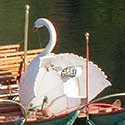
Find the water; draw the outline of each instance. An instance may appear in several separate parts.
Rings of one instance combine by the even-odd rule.
[[[125,43],[124,45],[125,39],[125,1],[121,0],[117,1],[109,0],[90,0],[92,1],[84,0],[51,0],[53,1],[41,0],[0,0],[0,45],[5,44],[20,43],[23,50],[24,28],[24,21],[25,5],[28,4],[30,5],[30,13],[29,36],[29,41],[28,48],[31,49],[36,48],[45,47],[48,40],[48,33],[45,28],[41,29],[39,33],[34,33],[32,29],[34,20],[40,17],[45,17],[51,20],[54,24],[57,30],[58,39],[56,47],[54,50],[55,53],[67,52],[71,52],[85,57],[85,39],[84,35],[86,31],[90,33],[90,60],[94,61],[97,64],[101,67],[103,71],[107,74],[108,78],[112,83],[115,91],[124,91],[125,83],[124,75],[125,73]]]

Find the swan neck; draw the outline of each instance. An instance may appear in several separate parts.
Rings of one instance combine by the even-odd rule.
[[[57,38],[56,33],[56,31],[53,25],[50,21],[46,20],[42,22],[44,23],[42,25],[44,26],[48,29],[50,38],[49,37],[49,41],[47,45],[43,51],[43,52],[40,53],[40,56],[44,56],[50,53],[51,53],[54,48],[56,43],[56,38],[57,40],[56,36]]]

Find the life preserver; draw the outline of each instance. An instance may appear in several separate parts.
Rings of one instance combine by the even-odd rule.
[[[116,106],[112,104],[102,103],[92,103],[94,104],[90,104],[88,107],[88,113],[91,114],[100,114],[112,112],[119,110],[120,110],[120,107]]]

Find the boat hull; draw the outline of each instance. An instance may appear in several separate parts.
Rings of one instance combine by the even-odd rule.
[[[22,119],[16,121],[10,122],[4,122],[0,123],[0,125],[23,125],[24,124],[24,120],[20,120]]]
[[[125,120],[125,110],[121,110],[119,111],[113,112],[105,114],[99,115],[90,115],[90,119],[89,122],[91,123],[95,123],[91,125],[106,125],[110,123],[110,125],[116,125]]]
[[[74,124],[75,125],[89,125],[87,124],[94,125],[108,125],[110,122],[110,125],[125,125],[125,110],[119,110],[121,111],[117,111],[108,113],[95,115],[91,115],[90,114],[89,119],[90,120],[86,121],[86,117],[81,117],[77,118],[77,119]]]
[[[78,111],[74,111],[72,112],[67,114],[63,116],[53,118],[44,120],[31,121],[25,122],[25,124],[23,125],[73,125],[73,124],[78,116],[79,114],[79,112]]]
[[[77,111],[73,111],[73,112],[59,116],[55,117],[48,119],[50,118],[42,120],[27,121],[26,120],[25,124],[23,120],[19,120],[11,122],[4,122],[0,123],[0,125],[73,125],[73,124],[78,116],[79,114],[79,112]]]

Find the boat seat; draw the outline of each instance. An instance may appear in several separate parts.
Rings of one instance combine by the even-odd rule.
[[[24,71],[24,51],[18,51],[14,53],[5,53],[3,57],[3,54],[0,54],[0,98],[4,98],[6,97],[10,99],[16,96],[18,96],[18,92],[17,94],[19,82],[21,76]],[[28,50],[27,53],[27,58],[26,56],[27,63],[27,67],[33,59],[43,50],[41,49],[35,49],[33,50]]]
[[[13,53],[19,51],[20,45],[18,44],[14,44],[10,45],[4,45],[0,46],[0,54]]]

